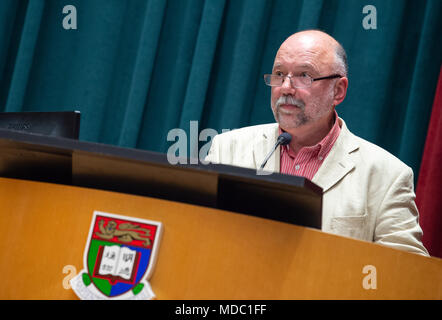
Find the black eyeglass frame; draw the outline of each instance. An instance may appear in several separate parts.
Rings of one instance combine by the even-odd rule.
[[[344,77],[338,74],[332,74],[334,75],[324,76],[325,77],[312,78],[309,76],[308,76],[311,80],[310,85],[305,87],[310,87],[313,82],[316,81],[328,79],[340,78]],[[289,77],[291,85],[294,87],[297,88],[305,88],[303,87],[297,87],[293,86],[293,84],[291,79],[292,77],[288,75],[284,76],[279,76],[283,78],[283,83],[282,81],[281,85],[275,86],[270,85],[266,80],[266,77],[273,76],[277,76],[279,75],[269,74],[264,74],[264,78],[265,84],[269,86],[274,87],[282,86],[284,81],[286,77]]]

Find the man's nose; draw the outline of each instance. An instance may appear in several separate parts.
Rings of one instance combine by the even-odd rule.
[[[281,93],[286,94],[292,94],[294,93],[295,89],[292,84],[291,78],[289,76],[285,76],[287,77],[284,77],[281,87]]]

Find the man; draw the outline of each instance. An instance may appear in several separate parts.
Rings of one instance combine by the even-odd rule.
[[[413,175],[412,169],[383,149],[352,134],[342,119],[338,117],[335,109],[345,98],[348,86],[346,54],[343,48],[334,38],[323,32],[314,29],[296,33],[284,41],[276,55],[271,75],[265,75],[266,84],[271,86],[271,107],[277,123],[254,126],[235,130],[214,137],[206,161],[257,169],[274,145],[280,133],[287,132],[293,137],[290,143],[277,149],[264,168],[269,171],[304,176],[323,188],[323,231],[368,241],[424,255],[429,255],[421,241],[422,231],[418,223],[418,212],[414,202]]]

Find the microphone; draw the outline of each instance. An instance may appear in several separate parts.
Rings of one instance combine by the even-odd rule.
[[[282,146],[289,144],[291,142],[292,136],[288,133],[287,132],[283,132],[282,134],[278,136],[277,141],[274,147],[271,151],[266,157],[260,167],[260,170],[262,170],[266,164],[271,155],[272,155],[279,145],[283,145]]]

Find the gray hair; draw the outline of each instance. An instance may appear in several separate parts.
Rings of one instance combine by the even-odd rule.
[[[335,51],[336,58],[337,70],[340,74],[346,77],[348,76],[348,69],[347,56],[345,51],[342,45],[338,42]]]

